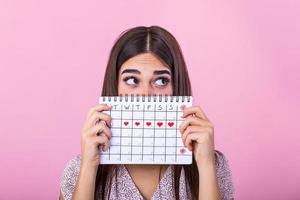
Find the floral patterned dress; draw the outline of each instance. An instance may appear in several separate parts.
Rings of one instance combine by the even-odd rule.
[[[118,173],[114,173],[110,189],[109,199],[114,200],[118,199],[119,200],[142,200],[144,199],[137,187],[133,181],[125,165],[119,165]],[[234,189],[231,172],[228,161],[223,153],[215,149],[215,161],[217,178],[221,196],[221,200],[229,200],[234,198]],[[65,200],[72,200],[72,194],[75,189],[76,182],[80,172],[80,168],[81,156],[77,155],[67,163],[67,164],[60,179],[60,189],[63,196]],[[172,177],[174,172],[174,165],[169,165],[163,176],[162,176],[158,185],[151,199],[152,200],[161,200],[166,199],[171,200],[175,199],[175,191],[173,185],[173,181]],[[180,199],[185,200],[191,199],[188,184],[186,184],[185,179],[184,169],[182,169],[179,182],[179,193]],[[105,199],[108,199],[108,190],[105,190]]]

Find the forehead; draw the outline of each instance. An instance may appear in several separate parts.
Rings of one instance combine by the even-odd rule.
[[[162,69],[168,70],[169,68],[167,64],[157,56],[155,54],[149,53],[141,53],[143,54],[139,54],[129,59],[125,62],[122,64],[121,68],[120,72],[121,71],[128,68],[144,70],[151,70],[151,71],[155,70]]]

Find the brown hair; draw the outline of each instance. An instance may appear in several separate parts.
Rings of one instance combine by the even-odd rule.
[[[192,95],[191,87],[187,69],[180,46],[174,36],[166,30],[158,26],[152,26],[148,27],[142,26],[138,26],[127,30],[122,33],[116,41],[111,50],[104,78],[102,90],[102,96],[118,96],[118,76],[121,65],[129,59],[141,53],[147,53],[145,52],[153,53],[170,67],[172,73],[173,93],[174,96],[188,96]],[[184,169],[186,181],[190,189],[190,193],[193,199],[198,199],[199,181],[199,176],[198,169],[193,155],[193,161],[191,165],[174,165],[175,171],[173,178],[175,190],[175,195],[177,200],[179,199],[179,180],[182,168]],[[115,165],[100,165],[98,167],[95,189],[95,199],[104,199],[106,183],[111,183],[112,176],[112,172],[117,169]]]

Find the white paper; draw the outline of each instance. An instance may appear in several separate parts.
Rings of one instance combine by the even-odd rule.
[[[182,115],[181,106],[184,105],[188,107],[192,105],[192,96],[127,96],[101,97],[99,99],[99,104],[104,103],[112,105],[111,111],[103,111],[112,117],[112,137],[110,141],[110,147],[108,151],[104,152],[101,147],[99,150],[101,160],[100,164],[192,164],[192,152],[185,148],[182,142],[182,138],[179,129],[180,124],[183,120]]]

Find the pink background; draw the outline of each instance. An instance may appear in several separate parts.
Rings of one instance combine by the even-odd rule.
[[[300,44],[299,1],[294,0],[220,1],[147,1],[111,1],[107,3],[99,1],[81,1],[1,0],[0,5],[0,108],[1,132],[0,147],[0,199],[57,199],[59,192],[59,179],[66,163],[80,151],[80,130],[89,108],[96,105],[101,89],[103,74],[111,47],[119,34],[126,29],[139,25],[158,25],[166,28],[178,39],[183,51],[191,77],[196,104],[202,107],[206,114],[215,126],[215,146],[228,158],[232,172],[237,199],[249,200],[254,199],[300,199],[300,173],[299,128]]]

